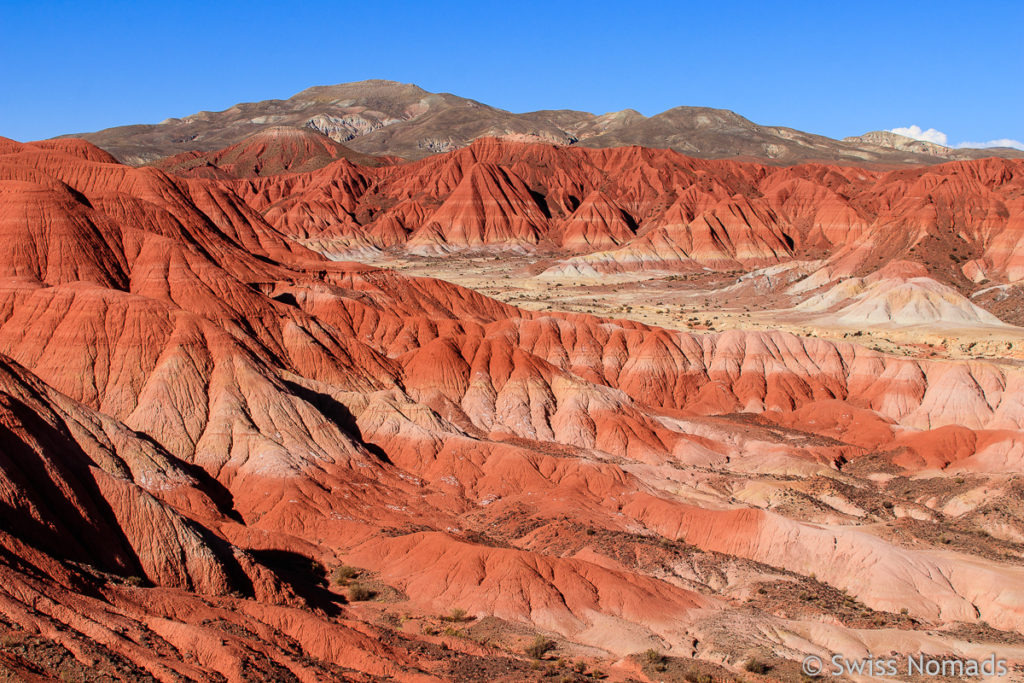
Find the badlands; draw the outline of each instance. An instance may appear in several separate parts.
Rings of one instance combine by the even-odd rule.
[[[0,144],[0,669],[9,680],[306,681],[800,681],[805,656],[1004,658],[1012,681],[1024,676],[1024,160],[990,158],[882,166],[805,163],[788,166],[695,157],[664,148],[572,146],[490,136],[411,162],[388,150],[356,151],[311,129],[271,127],[215,150],[195,149],[132,167],[82,139]]]

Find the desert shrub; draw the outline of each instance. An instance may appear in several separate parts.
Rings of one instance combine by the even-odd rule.
[[[556,647],[554,641],[539,635],[523,650],[526,655],[538,660],[542,659],[545,655]]]
[[[460,608],[453,608],[450,612],[448,616],[443,619],[454,622],[462,622],[467,620],[467,610]]]
[[[765,674],[772,668],[767,664],[757,659],[751,658],[744,663],[744,669],[749,672],[759,674]]]
[[[355,583],[357,584],[351,584],[348,588],[347,595],[348,599],[355,602],[358,601],[366,601],[372,599],[375,595],[374,591],[361,584]]]
[[[340,565],[335,568],[332,574],[332,580],[337,585],[346,585],[353,579],[359,576],[359,570],[354,567],[346,565]]]

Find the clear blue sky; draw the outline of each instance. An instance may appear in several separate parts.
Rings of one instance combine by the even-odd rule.
[[[600,113],[631,107],[649,115],[682,104],[728,108],[762,124],[783,125],[836,137],[900,126],[935,127],[955,142],[1024,137],[1024,2],[713,2],[647,3],[597,0],[576,3],[546,2],[298,2],[61,2],[0,0],[0,135],[25,140],[227,108],[237,102],[287,97],[309,86],[375,78],[412,82],[429,90],[451,92],[514,111],[567,107]]]

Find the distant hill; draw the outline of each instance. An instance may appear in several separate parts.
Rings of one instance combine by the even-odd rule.
[[[922,164],[996,156],[1021,159],[1024,153],[1014,149],[951,149],[883,132],[839,140],[786,128],[756,124],[731,111],[699,107],[678,107],[650,117],[628,110],[598,115],[572,110],[547,110],[516,114],[448,93],[430,93],[414,85],[381,80],[309,88],[288,99],[239,104],[220,112],[203,112],[154,124],[125,126],[63,137],[81,137],[99,146],[126,163],[139,165],[188,152],[221,150],[269,128],[314,130],[359,153],[376,157],[391,156],[413,159],[464,147],[480,137],[502,137],[525,142],[541,142],[599,148],[629,145],[671,149],[700,158],[744,158],[782,165],[813,161],[855,164]]]
[[[188,176],[217,178],[265,176],[289,172],[303,172],[317,169],[341,158],[366,166],[374,166],[390,163],[390,159],[371,156],[357,152],[313,130],[289,127],[272,127],[261,130],[222,150],[185,152],[157,160],[151,164],[169,172]]]

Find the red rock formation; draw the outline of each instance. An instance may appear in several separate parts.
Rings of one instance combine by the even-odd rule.
[[[583,315],[523,311],[445,282],[326,260],[295,242],[363,237],[379,247],[620,246],[612,251],[722,266],[783,260],[794,254],[837,248],[832,267],[846,267],[898,242],[918,246],[956,229],[990,261],[990,276],[1011,277],[1019,168],[1014,162],[978,162],[887,174],[818,167],[775,170],[641,149],[581,150],[491,142],[413,164],[368,170],[342,160],[312,173],[234,180],[175,177],[153,168],[127,169],[84,143],[0,144],[0,489],[6,516],[0,536],[0,618],[82,661],[127,662],[123,676],[202,677],[204,672],[318,679],[349,674],[412,680],[453,679],[452,658],[500,658],[514,681],[530,669],[509,653],[450,638],[442,651],[428,632],[383,635],[373,608],[348,604],[309,567],[353,563],[423,618],[460,606],[476,617],[493,616],[619,656],[654,646],[691,656],[695,635],[736,614],[738,589],[725,570],[709,579],[702,561],[761,580],[802,575],[848,591],[870,608],[909,615],[935,626],[983,620],[1006,631],[1024,628],[1024,576],[995,551],[965,559],[923,543],[900,545],[860,523],[880,494],[850,471],[879,462],[884,477],[983,471],[1000,487],[1024,464],[1024,371],[1007,365],[894,358],[859,346],[772,332],[687,333]],[[799,475],[830,518],[788,516],[762,500]],[[765,608],[744,634],[796,657],[799,647],[778,636],[796,622]],[[703,657],[726,659],[724,640],[701,636]],[[831,637],[811,629],[806,647],[831,647]],[[906,517],[937,513],[908,499]],[[976,204],[959,198],[966,187],[984,197]],[[891,276],[920,274],[905,265]]]
[[[391,162],[391,160],[358,153],[331,139],[314,131],[294,128],[267,128],[225,149],[213,152],[187,152],[163,159],[152,165],[169,172],[194,178],[238,178],[310,171],[321,168],[341,158],[364,165],[375,166]]]
[[[952,283],[1021,280],[1022,161],[991,159],[883,172],[811,164],[780,169],[739,162],[694,160],[670,151],[629,148],[590,150],[482,139],[463,149],[403,165],[376,169],[339,162],[305,175],[236,184],[235,191],[285,234],[307,238],[313,233],[340,252],[344,247],[408,245],[413,250],[546,245],[586,254],[572,261],[607,270],[747,267],[795,258],[829,258],[825,268],[830,278],[867,274],[894,257],[921,262],[936,280]]]
[[[565,221],[565,225],[562,229],[562,246],[572,251],[587,251],[611,248],[623,244],[633,237],[635,230],[628,215],[609,198],[599,191],[594,191],[586,197],[580,205]]]
[[[438,209],[427,218],[423,226],[410,237],[409,244],[414,247],[477,247],[487,245],[517,245],[525,243],[535,243],[539,240],[545,217],[530,194],[529,188],[517,176],[489,163],[477,163],[465,170],[465,174]]]

